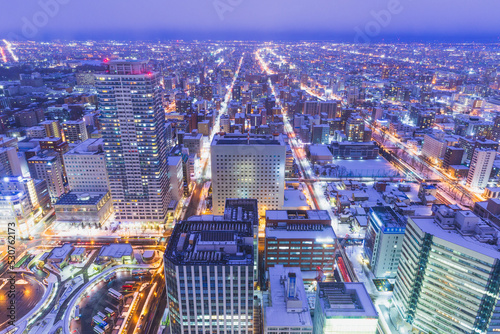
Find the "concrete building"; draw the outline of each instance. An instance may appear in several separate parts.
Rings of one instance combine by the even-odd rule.
[[[482,190],[486,187],[490,177],[493,165],[496,155],[496,151],[488,149],[475,149],[471,162],[469,171],[467,177],[466,185],[471,188],[475,190]]]
[[[166,144],[165,133],[165,116],[161,101],[160,74],[148,70],[146,61],[129,61],[117,60],[108,62],[108,69],[106,73],[96,75],[96,88],[98,92],[99,105],[102,111],[100,119],[109,181],[116,220],[124,222],[150,222],[160,224],[165,222],[170,201]]]
[[[365,124],[363,118],[360,116],[351,116],[346,122],[345,135],[347,136],[347,140],[350,142],[363,142]]]
[[[330,216],[326,210],[266,210],[266,227],[278,227],[283,224],[318,224],[326,226],[331,226],[332,220]]]
[[[465,150],[462,148],[451,146],[450,146],[446,148],[443,161],[443,169],[447,171],[450,166],[458,165],[462,165]]]
[[[330,147],[333,157],[337,159],[376,159],[379,155],[379,149],[374,142],[352,143],[354,142],[332,142]]]
[[[57,120],[47,120],[39,123],[39,126],[43,126],[45,130],[46,134],[47,137],[51,137],[62,138],[62,129],[59,121]]]
[[[26,136],[29,138],[43,138],[47,137],[47,133],[46,132],[45,127],[41,126],[35,126],[28,128],[26,131]]]
[[[308,301],[302,278],[301,269],[294,267],[285,268],[279,265],[269,269],[269,289],[267,293],[267,304],[264,296],[263,319],[263,326],[264,334],[290,334],[294,333],[309,334],[313,334],[313,325],[310,313]]]
[[[187,334],[202,332],[249,334],[254,333],[254,329],[253,238],[253,228],[250,222],[236,222],[215,221],[211,222],[183,222],[176,224],[169,243],[164,254],[166,288],[167,294],[167,307],[173,311],[169,313],[172,333]]]
[[[112,214],[113,212],[111,197],[109,192],[88,193],[76,192],[70,191],[62,196],[54,205],[56,216],[58,222],[83,224],[85,226],[102,226]]]
[[[500,330],[500,252],[497,244],[499,229],[493,225],[482,220],[470,211],[460,210],[456,211],[443,205],[433,216],[422,216],[409,218],[394,290],[394,305],[403,319],[422,332],[431,333],[494,333]]]
[[[447,142],[440,136],[430,135],[426,134],[424,137],[423,145],[421,150],[423,157],[430,160],[434,163],[437,163],[438,160],[443,158],[446,152]]]
[[[66,243],[62,245],[63,246],[53,248],[46,260],[47,263],[51,264],[60,268],[64,268],[68,263],[70,259],[71,254],[74,249],[73,245],[69,243]]]
[[[0,147],[0,177],[7,176],[19,176],[23,175],[22,171],[21,162],[17,154],[16,148],[12,147]]]
[[[364,247],[364,251],[369,261],[371,269],[375,277],[380,278],[394,278],[396,275],[404,237],[406,225],[405,219],[388,206],[375,206],[370,209],[368,216],[368,226],[365,238]]]
[[[70,143],[81,142],[88,140],[88,135],[86,127],[86,124],[84,120],[76,120],[74,121],[66,121],[62,123],[63,132],[64,140]]]
[[[171,192],[172,200],[179,201],[183,197],[184,187],[184,181],[182,161],[182,156],[169,156],[168,161],[168,171],[170,179]]]
[[[201,151],[203,147],[203,135],[204,134],[193,131],[193,133],[184,135],[182,141],[182,145],[183,143],[184,147],[189,149],[189,153],[191,154],[195,154],[200,157],[201,157]]]
[[[76,147],[65,153],[63,157],[69,188],[75,192],[101,192],[106,193],[109,191],[108,176],[106,168],[106,163],[104,151],[104,143],[103,139],[88,139]]]
[[[103,246],[100,251],[98,255],[97,262],[103,263],[104,262],[110,262],[117,265],[124,264],[132,264],[137,262],[134,255],[134,251],[131,245],[128,243],[124,244],[112,243],[111,244]]]
[[[265,269],[278,265],[282,265],[286,267],[298,267],[303,271],[309,271],[315,273],[318,267],[322,268],[323,272],[327,275],[326,279],[332,279],[331,274],[333,270],[333,262],[334,242],[336,237],[332,227],[321,224],[296,223],[280,222],[277,227],[266,227],[265,232]]]
[[[211,145],[211,164],[213,198],[213,214],[223,214],[226,198],[253,198],[258,200],[259,213],[262,217],[267,209],[281,209],[284,201],[284,184],[286,147],[281,136],[259,135],[226,134],[215,136]]]
[[[61,195],[65,193],[62,175],[63,168],[58,156],[56,155],[45,155],[41,156],[34,156],[28,160],[28,165],[30,172],[31,177],[35,179],[42,179],[46,180],[49,192],[52,202],[55,202]]]
[[[329,144],[329,137],[330,129],[328,124],[321,124],[317,125],[312,125],[312,143],[315,144]]]
[[[377,333],[378,319],[378,314],[366,289],[363,283],[342,283],[320,282],[317,289],[316,302],[314,312],[314,334],[345,334],[350,333],[369,334],[373,334]]]
[[[39,219],[42,213],[42,210],[34,210],[27,192],[18,190],[16,191],[9,191],[5,190],[0,192],[0,228],[1,230],[0,235],[5,236],[10,228],[14,229],[16,232],[16,237],[21,237],[25,238],[29,236],[31,231],[35,225],[35,221]],[[14,222],[15,226],[10,225]]]

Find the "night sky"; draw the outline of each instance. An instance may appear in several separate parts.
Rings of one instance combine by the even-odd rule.
[[[498,16],[500,1],[496,0],[276,0],[146,0],[139,1],[118,0],[24,0],[20,1],[3,1],[0,14],[0,38],[44,40],[57,38],[66,39],[213,39],[298,40],[302,39],[352,41],[437,40],[460,41],[499,41],[500,25]]]

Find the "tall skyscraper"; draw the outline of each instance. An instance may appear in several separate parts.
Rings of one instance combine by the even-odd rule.
[[[225,134],[215,136],[211,145],[211,163],[213,198],[213,212],[218,215],[223,214],[226,198],[252,198],[258,200],[259,215],[263,216],[266,210],[276,210],[282,208],[284,200],[284,184],[286,148],[282,138],[278,135]]]
[[[164,255],[167,298],[167,306],[170,310],[171,332],[178,334],[205,333],[220,333],[253,334],[254,290],[253,276],[254,254],[253,227],[251,222],[233,222],[224,220],[216,221],[193,221],[179,222],[175,227]]]
[[[481,219],[470,211],[455,211],[451,208],[443,206],[436,210],[435,216],[412,217],[408,219],[394,291],[394,305],[403,319],[424,333],[494,333],[500,329],[499,291],[500,287],[500,253],[496,244],[500,232],[496,226]]]
[[[466,184],[470,188],[483,190],[487,186],[491,173],[496,154],[496,150],[486,149],[481,149],[477,148],[479,149],[475,149],[471,162]]]
[[[102,111],[100,120],[102,125],[102,135],[106,157],[106,163],[116,220],[126,222],[145,222],[164,223],[170,199],[165,132],[165,118],[161,103],[161,96],[159,83],[160,77],[159,73],[149,71],[146,61],[116,61],[108,62],[108,69],[106,73],[96,75],[96,86],[98,93],[99,106]]]

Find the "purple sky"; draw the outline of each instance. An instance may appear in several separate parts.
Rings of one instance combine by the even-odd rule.
[[[65,38],[93,38],[97,39],[114,38],[129,39],[168,38],[183,38],[302,39],[335,39],[339,37],[353,40],[361,30],[372,40],[388,37],[409,37],[442,38],[485,37],[499,39],[500,27],[498,20],[499,0],[274,0],[144,0],[140,1],[120,0],[27,0],[21,1],[4,1],[0,15],[0,37],[16,35],[30,39]],[[375,13],[388,13],[388,9],[392,9],[393,13],[377,21]],[[49,15],[44,13],[43,4],[51,4],[44,9]]]

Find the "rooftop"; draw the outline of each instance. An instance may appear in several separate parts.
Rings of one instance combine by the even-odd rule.
[[[73,245],[69,243],[66,243],[62,245],[63,246],[53,248],[52,252],[50,254],[49,259],[54,260],[63,260],[70,254],[73,249]]]
[[[96,139],[88,139],[81,143],[77,146],[66,153],[65,155],[93,155],[98,154],[104,152],[98,148],[102,148],[104,144],[104,140],[102,138],[98,138]]]
[[[281,265],[277,265],[269,269],[270,295],[271,301],[270,306],[266,307],[264,322],[264,326],[287,327],[313,326],[309,310],[308,301],[305,291],[300,269],[295,267],[289,267],[285,268]],[[289,289],[291,286],[289,279],[290,273],[295,279],[295,289],[293,297],[289,299]]]
[[[196,221],[183,221],[175,226],[171,238],[164,255],[165,259],[177,265],[208,264],[233,265],[242,265],[249,266],[253,264],[253,227],[251,222],[211,221],[212,222]]]
[[[265,135],[245,134],[226,134],[224,135],[215,135],[211,145],[285,145],[282,136]]]
[[[327,210],[266,210],[266,219],[273,220],[326,220],[331,221],[331,217],[329,215]]]
[[[500,251],[498,245],[494,244],[491,244],[479,241],[474,235],[465,235],[456,229],[451,230],[447,229],[444,229],[437,224],[433,216],[429,216],[425,217],[412,217],[410,218],[422,231],[430,234],[435,237],[464,248],[476,252],[480,258],[484,258],[485,255],[496,259],[500,259]],[[495,228],[494,231],[499,232]]]
[[[332,227],[319,224],[287,224],[286,226],[272,227],[265,227],[265,234],[266,238],[287,239],[310,239],[315,240],[319,243],[333,243],[336,237]]]
[[[402,216],[395,212],[391,207],[387,206],[375,206],[370,209],[370,213],[373,213],[372,218],[373,216],[378,226],[388,228],[404,228],[406,225],[406,219]]]
[[[256,199],[226,199],[224,214],[224,220],[231,221],[248,221],[258,225],[259,216],[258,215],[258,207]]]
[[[378,314],[364,285],[364,283],[342,283],[320,282],[318,285],[317,300],[321,305],[326,318],[343,318],[347,317],[352,318],[378,318]]]
[[[70,191],[62,196],[55,205],[97,205],[108,193],[102,192],[94,193],[74,192]]]
[[[102,247],[100,252],[99,253],[99,257],[101,257],[122,258],[124,256],[132,256],[133,254],[133,249],[131,245],[127,243],[126,244],[112,243],[110,244]]]
[[[310,145],[309,148],[310,154],[314,156],[326,156],[330,158],[333,158],[333,156],[327,145]]]

